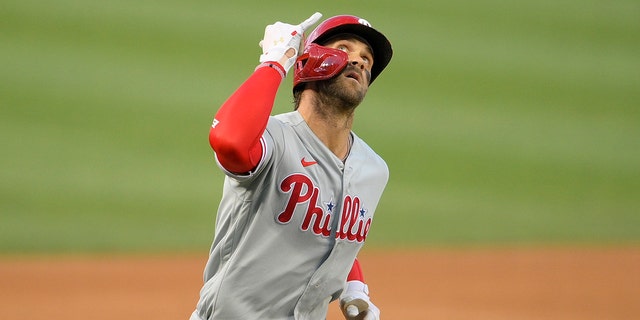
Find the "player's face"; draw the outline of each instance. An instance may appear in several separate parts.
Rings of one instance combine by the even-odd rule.
[[[368,86],[371,78],[371,69],[374,61],[371,49],[367,43],[356,38],[336,38],[335,40],[324,45],[325,46],[347,52],[349,61],[348,65],[351,66],[351,74],[343,72],[343,75],[356,81],[362,85]],[[350,69],[349,67],[345,71]]]
[[[365,42],[354,38],[339,38],[325,44],[328,47],[344,51],[348,54],[349,62],[343,71],[338,75],[328,80],[318,82],[318,90],[326,97],[331,97],[334,102],[342,108],[347,109],[352,109],[358,106],[363,100],[368,90],[373,62],[373,56],[369,47]]]

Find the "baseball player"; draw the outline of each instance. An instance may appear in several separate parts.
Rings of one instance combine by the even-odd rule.
[[[277,22],[266,27],[258,66],[252,74],[224,103],[215,115],[209,137],[217,163],[226,175],[216,219],[215,235],[204,273],[204,282],[197,307],[189,319],[325,319],[329,302],[338,299],[346,319],[380,319],[380,311],[370,300],[357,255],[367,237],[375,211],[388,179],[388,169],[385,162],[361,139],[351,131],[355,109],[362,102],[369,87],[391,60],[392,48],[388,39],[363,19],[350,15],[336,16],[321,22],[303,43],[303,33],[320,19],[321,14],[316,13],[299,25]],[[279,86],[293,66],[295,111],[274,116],[270,116]]]

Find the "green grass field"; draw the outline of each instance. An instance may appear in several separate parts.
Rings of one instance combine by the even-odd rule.
[[[373,87],[357,114],[355,130],[387,160],[392,175],[368,239],[369,247],[576,243],[581,244],[619,244],[640,242],[640,2],[633,0],[597,1],[449,1],[354,1],[324,1],[315,8],[304,2],[266,4],[262,1],[152,1],[4,0],[0,14],[0,253],[43,252],[184,251],[206,249],[210,244],[223,176],[214,163],[207,139],[210,122],[218,106],[250,74],[257,63],[264,26],[275,21],[299,22],[318,10],[327,17],[349,12],[366,18],[394,42],[395,58]],[[291,110],[290,76],[280,91],[274,113]]]

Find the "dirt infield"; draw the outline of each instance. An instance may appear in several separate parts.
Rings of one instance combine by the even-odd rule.
[[[552,320],[582,319],[640,319],[640,247],[587,249],[583,248],[524,249],[520,248],[401,251],[364,251],[360,257],[375,303],[381,308],[384,319],[487,319]],[[48,256],[30,257],[0,256],[0,319],[121,319],[187,319],[196,304],[205,255],[174,255],[170,256],[88,256],[72,257]],[[332,303],[328,319],[342,319],[336,304]]]

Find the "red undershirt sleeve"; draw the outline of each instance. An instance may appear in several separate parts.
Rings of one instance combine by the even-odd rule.
[[[364,283],[364,275],[357,257],[354,261],[352,268],[347,277],[347,281],[352,281],[356,280],[360,281]]]
[[[266,128],[273,106],[278,88],[285,74],[283,69],[277,62],[269,62],[261,65],[254,72],[223,104],[216,114],[209,135],[209,141],[221,166],[230,172],[238,174],[247,173],[256,168],[260,161],[263,153],[262,145],[260,140]]]

